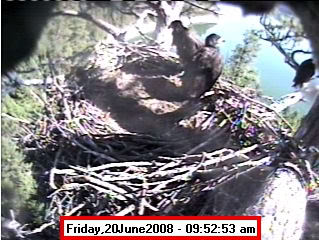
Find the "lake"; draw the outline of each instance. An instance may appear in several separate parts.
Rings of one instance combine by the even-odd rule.
[[[275,47],[272,47],[270,43],[265,41],[261,40],[261,49],[255,62],[253,63],[259,74],[261,80],[260,85],[264,94],[273,97],[277,99],[284,95],[296,91],[291,85],[296,71],[286,64],[284,58]],[[219,34],[226,41],[221,47],[221,51],[225,59],[229,58],[232,54],[232,50],[236,47],[237,44],[241,44],[243,40],[243,35],[247,30],[256,29],[263,29],[259,22],[259,16],[250,15],[245,17],[243,16],[240,8],[235,7],[228,5],[220,4],[221,12],[224,14],[220,16],[216,25],[210,24],[202,24],[194,25],[194,29],[201,37],[201,39],[205,39],[206,36],[213,32]],[[297,103],[292,109],[304,114],[310,109],[310,103]],[[311,56],[300,54],[296,56],[296,61],[301,62]],[[302,50],[309,50],[309,43],[306,41],[302,43]],[[208,19],[211,16],[207,16]]]

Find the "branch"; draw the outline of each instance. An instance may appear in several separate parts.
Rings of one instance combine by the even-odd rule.
[[[186,15],[190,13],[192,13],[192,6],[190,5],[184,9],[181,13],[181,15]]]
[[[266,21],[265,15],[260,17],[260,24],[264,27],[267,37],[258,36],[261,38],[261,39],[269,42],[274,46],[275,46],[280,53],[285,57],[285,62],[291,67],[296,70],[298,69],[299,65],[291,56],[291,55],[287,53],[287,51],[282,47],[283,46],[279,43],[287,39],[287,36],[289,36],[290,30],[288,32],[285,37],[283,37],[279,38],[275,36],[270,26],[270,24],[267,24]]]
[[[53,13],[52,16],[66,16],[77,17],[91,22],[104,31],[115,37],[113,38],[119,41],[123,41],[126,33],[126,31],[122,31],[122,30],[118,28],[113,25],[106,22],[100,19],[96,19],[91,15],[87,13],[74,11],[72,10],[67,10],[63,11],[58,11]]]
[[[137,13],[133,11],[133,8],[128,11],[124,10],[120,8],[116,5],[114,5],[114,9],[115,9],[122,14],[126,15],[130,15],[135,17],[138,18],[139,18],[139,14],[137,14]]]
[[[297,70],[299,65],[295,60],[291,58],[291,57],[285,50],[281,45],[281,44],[271,39],[265,39],[261,38],[264,40],[271,42],[273,46],[275,46],[280,53],[285,57],[285,63],[286,63],[295,70]]]
[[[308,54],[312,54],[312,52],[310,51],[306,51],[298,49],[298,50],[293,51],[291,54],[291,57],[294,61],[295,59],[295,54],[299,53]]]
[[[134,27],[135,27],[138,32],[142,37],[150,42],[155,43],[157,42],[153,39],[149,37],[145,34],[142,32],[141,27],[145,20],[148,16],[149,15],[153,15],[153,16],[157,14],[155,13],[154,12],[154,11],[147,9],[148,10],[144,10],[138,17],[138,19]]]
[[[207,11],[216,14],[214,15],[219,15],[219,13],[214,10],[209,9],[205,7],[203,7],[199,5],[189,1],[183,1],[186,3],[194,7]]]
[[[1,113],[1,117],[5,117],[10,119],[11,120],[27,124],[30,124],[31,122],[27,120],[22,119],[14,117],[6,113]]]
[[[146,4],[155,10],[158,11],[160,7],[160,3],[158,3],[160,2],[154,3],[150,1],[146,1],[145,4]]]
[[[165,22],[166,17],[165,12],[161,6],[164,3],[161,3],[161,1],[154,3],[150,1],[146,1],[145,4],[147,4],[149,6],[156,12],[157,16],[160,20],[164,20]]]

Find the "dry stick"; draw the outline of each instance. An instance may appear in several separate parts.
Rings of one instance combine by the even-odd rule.
[[[290,130],[293,130],[292,126],[289,123],[285,118],[280,115],[277,111],[273,109],[269,106],[256,100],[252,99],[251,98],[244,95],[240,93],[233,89],[231,90],[235,92],[235,93],[248,100],[264,107],[272,111],[290,128]]]
[[[114,215],[115,216],[124,216],[134,211],[136,207],[134,207],[136,206],[132,204],[130,205],[126,208],[119,212]]]
[[[242,149],[232,153],[233,154],[229,154],[226,156],[220,157],[218,162],[221,162],[231,158],[240,156],[250,152],[254,150],[260,146],[258,144],[254,144],[256,145],[253,145],[249,147]],[[211,153],[213,154],[207,153],[206,152],[207,156],[213,155],[215,154]],[[207,160],[209,161],[205,161],[205,163],[206,163],[211,160]],[[215,163],[213,160],[212,163]]]
[[[88,148],[84,146],[77,141],[76,140],[72,140],[73,142],[81,148],[85,150],[87,153],[91,153],[91,154],[102,158],[105,159],[110,162],[118,162],[118,160],[104,154],[95,152],[96,151],[91,150]]]
[[[187,172],[189,172],[189,167],[181,167],[181,168],[169,170],[161,171],[157,171],[150,174],[149,173],[149,178],[156,177],[171,176],[169,175],[177,174],[175,175]]]
[[[76,212],[82,208],[87,204],[84,203],[83,203],[79,204],[79,205],[75,207],[71,210],[70,211],[65,213],[65,216],[71,216]]]
[[[159,212],[159,209],[151,205],[149,202],[145,201],[145,206],[155,212]]]
[[[51,222],[43,224],[38,228],[35,229],[27,234],[28,235],[29,235],[42,232],[42,231],[51,226],[55,225],[55,222],[52,220]]]
[[[49,183],[50,187],[53,189],[58,189],[54,182],[55,182],[54,180],[54,176],[57,169],[56,167],[59,159],[62,153],[62,148],[59,148],[58,152],[56,153],[54,162],[53,167],[50,172]]]
[[[102,181],[98,179],[96,179],[90,176],[85,176],[84,179],[88,181],[90,183],[96,184],[97,185],[111,190],[115,192],[129,197],[132,198],[131,194],[128,194],[127,191],[122,188],[118,187],[113,184],[111,184],[107,182]]]
[[[3,117],[6,117],[10,119],[11,120],[24,123],[27,124],[31,124],[31,122],[23,119],[17,118],[7,114],[8,113],[1,113],[2,118]]]
[[[138,166],[151,166],[154,164],[150,162],[125,162],[123,163],[112,163],[101,165],[97,167],[91,167],[86,170],[91,171],[97,171],[104,170],[110,168],[116,167],[117,168],[123,167]],[[70,166],[70,167],[74,168],[71,166]]]
[[[81,124],[80,125],[79,118],[74,118],[73,121],[78,127],[82,133],[82,134],[89,135],[90,135],[88,131],[86,131],[86,128],[85,130]]]
[[[29,89],[29,90],[31,94],[37,101],[38,102],[40,102],[42,107],[46,106],[47,104],[47,103],[43,97],[39,94],[35,93],[32,89]]]
[[[108,190],[102,187],[94,185],[94,184],[87,183],[87,185],[95,189],[99,192],[101,192],[111,196],[111,198],[115,198],[121,201],[127,201],[126,195],[116,194],[114,194],[114,192],[110,190]]]
[[[145,183],[145,179],[142,184],[142,188],[141,191],[138,191],[141,193],[138,197],[140,200],[138,204],[138,213],[139,215],[143,215],[145,211],[145,207],[146,201],[145,196],[146,198],[146,192],[148,188],[148,187]]]

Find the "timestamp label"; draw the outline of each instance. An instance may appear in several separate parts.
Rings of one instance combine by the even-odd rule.
[[[171,216],[148,216],[150,217],[143,216],[127,217],[123,216],[95,217],[70,217],[62,216],[60,219],[60,234],[61,240],[74,240],[79,239],[83,240],[106,239],[118,239],[122,240],[129,239],[181,239],[208,239],[215,240],[220,239],[229,240],[234,239],[261,240],[261,235],[260,231],[261,227],[261,217],[257,216],[229,216],[225,217],[203,216],[189,216],[185,217]]]

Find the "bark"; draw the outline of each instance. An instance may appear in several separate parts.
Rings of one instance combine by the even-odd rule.
[[[313,146],[314,147],[319,148],[319,97],[317,97],[317,98],[311,109],[304,119],[303,120],[300,127],[297,131],[295,135],[295,138],[303,142],[303,144],[309,147]]]
[[[313,56],[317,69],[319,69],[319,36],[318,32],[319,26],[319,13],[318,11],[319,7],[319,3],[315,1],[311,1],[301,2],[295,1],[297,2],[288,2],[290,7],[291,7],[299,18],[303,26],[306,33],[310,39],[313,52]],[[296,134],[296,138],[303,141],[304,144],[309,147],[312,146],[319,147],[319,97],[317,97],[315,103],[303,121],[301,125]]]
[[[301,183],[299,178],[294,171],[288,169],[260,166],[248,170],[244,170],[236,176],[212,190],[204,192],[192,199],[189,205],[182,207],[188,210],[188,215],[199,215],[228,216],[241,215],[262,216],[262,227],[261,231],[263,240],[276,240],[283,239],[296,240],[300,239],[303,233],[303,227],[305,219],[307,200],[307,195],[304,187]]]
[[[306,33],[310,40],[315,62],[318,70],[319,68],[319,37],[318,33],[319,25],[319,13],[318,11],[319,7],[319,3],[316,1],[307,1],[303,2],[297,1],[290,1],[292,2],[287,2],[287,3],[290,7],[296,14],[299,18],[303,26]]]
[[[179,19],[183,9],[184,3],[183,1],[170,2],[164,1],[160,1],[156,3],[149,2],[145,2],[156,12],[157,18],[156,25],[154,33],[154,38],[155,36],[156,41],[162,45],[164,49],[168,49],[171,47],[172,37],[170,30],[168,29],[168,25],[174,20]]]

